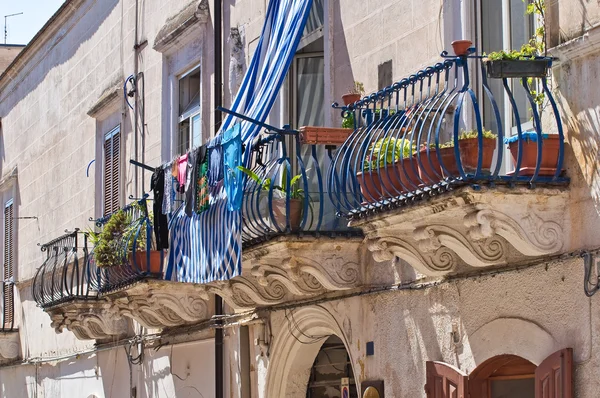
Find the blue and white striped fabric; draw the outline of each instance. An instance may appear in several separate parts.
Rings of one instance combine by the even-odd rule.
[[[211,198],[210,209],[202,213],[187,217],[182,209],[178,210],[172,218],[170,225],[171,236],[169,260],[165,279],[191,283],[207,283],[217,280],[226,280],[241,274],[241,234],[242,222],[241,211],[228,211],[225,191],[220,187]],[[231,108],[234,111],[261,122],[265,121],[275,101],[297,49],[313,0],[270,0],[262,33],[252,60]],[[235,116],[227,115],[221,127],[221,132],[225,131],[237,123],[241,123],[242,140],[247,147],[260,130],[258,126],[249,122],[236,120]],[[248,165],[251,151],[245,151],[243,163]]]

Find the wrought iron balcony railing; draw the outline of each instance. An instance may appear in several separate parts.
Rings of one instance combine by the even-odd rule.
[[[163,251],[155,250],[155,241],[153,235],[152,215],[148,212],[147,196],[109,215],[95,220],[96,226],[102,230],[94,236],[94,248],[90,256],[98,270],[98,290],[100,294],[123,288],[145,278],[162,278],[164,257]]]
[[[298,132],[288,131],[284,133],[273,133],[264,135],[253,143],[251,157],[251,169],[244,169],[246,176],[242,208],[243,218],[242,240],[246,247],[280,235],[291,234],[331,235],[338,233],[352,234],[345,221],[336,216],[336,212],[327,190],[326,176],[324,174],[330,160],[326,154],[326,147],[322,145],[312,145],[301,142]]]
[[[543,74],[487,72],[498,80],[486,77],[486,61],[477,56],[449,57],[444,53],[444,60],[342,109],[342,116],[354,119],[355,130],[334,155],[328,173],[329,192],[331,200],[338,212],[351,218],[403,206],[442,193],[462,184],[484,185],[505,184],[509,186],[523,184],[533,188],[539,184],[554,184],[567,183],[569,179],[563,176],[564,138],[560,116],[546,77],[552,59],[542,58],[546,62]],[[548,134],[542,128],[542,113],[551,117],[544,117],[544,125],[551,125],[556,134]],[[513,136],[505,138],[506,124],[514,125]],[[482,73],[476,79],[481,83],[472,87],[471,78],[477,74],[479,68]],[[508,143],[513,160],[505,156]],[[469,72],[469,65],[475,65],[474,72]],[[503,96],[501,104],[495,97]],[[550,112],[543,111],[539,108],[547,108]]]
[[[33,283],[33,297],[38,306],[46,308],[74,300],[87,300],[97,298],[97,270],[91,256],[89,255],[87,245],[87,235],[84,234],[84,242],[81,253],[78,249],[78,238],[79,232],[76,228],[74,232],[63,235],[41,246],[41,251],[46,253],[46,259],[37,271]]]

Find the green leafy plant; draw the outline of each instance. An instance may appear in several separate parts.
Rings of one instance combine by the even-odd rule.
[[[401,158],[404,159],[410,158],[416,150],[415,146],[410,144],[410,139],[387,137],[378,140],[370,146],[367,152],[367,158],[364,162],[362,170],[367,171],[382,167],[398,162]]]
[[[459,134],[458,140],[462,140],[471,139],[476,139],[479,134],[477,129],[473,129],[468,131],[462,130]],[[483,129],[482,134],[483,138],[488,139],[496,139],[497,135],[491,132],[491,130],[487,130]],[[451,140],[439,145],[440,149],[454,147],[454,142],[455,141]],[[435,148],[435,144],[430,144],[434,148]]]
[[[273,185],[273,190],[279,192],[285,196],[289,190],[291,199],[303,199],[305,191],[301,187],[300,181],[301,183],[302,174],[298,174],[290,178],[289,184],[288,186],[287,175],[287,168],[284,167],[282,174],[282,185]],[[271,179],[269,178],[262,179],[253,171],[242,166],[237,167],[252,180],[262,187],[263,190],[269,191],[271,187]]]
[[[349,94],[353,94],[364,95],[365,91],[363,83],[356,81],[355,80],[353,86],[350,87],[348,91]]]
[[[145,250],[147,246],[146,226],[150,223],[152,225],[153,214],[150,212],[147,219],[142,204],[136,202],[132,206],[138,209],[140,216],[135,219],[131,212],[126,212],[122,210],[115,212],[103,226],[100,232],[89,229],[86,231],[91,244],[94,246],[93,253],[94,258],[98,267],[109,267],[123,264],[126,260],[127,254],[133,250],[133,245],[135,241],[137,251]]]
[[[342,123],[341,127],[344,128],[349,128],[353,129],[354,127],[354,113],[352,112],[350,112],[342,119]]]

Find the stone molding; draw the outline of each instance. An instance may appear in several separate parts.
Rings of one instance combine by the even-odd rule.
[[[0,359],[8,360],[18,358],[20,354],[20,341],[19,334],[18,330],[8,332],[0,333]]]
[[[79,340],[104,339],[109,339],[123,337],[128,333],[128,324],[127,320],[119,315],[116,309],[108,300],[98,300],[77,300],[55,307],[44,310],[51,316],[51,325],[57,333],[61,333],[65,329],[71,331]]]
[[[473,192],[463,189],[454,197],[447,197],[427,202],[404,211],[381,215],[374,219],[361,220],[357,225],[365,232],[368,247],[376,261],[391,261],[395,256],[405,260],[419,272],[428,276],[442,276],[446,274],[467,271],[484,267],[503,265],[539,257],[561,253],[569,249],[570,243],[567,235],[568,223],[565,210],[568,197],[564,192],[548,191],[530,191],[525,195],[521,190],[490,193]]]
[[[128,317],[136,321],[146,328],[159,329],[194,324],[207,319],[212,315],[209,305],[209,297],[204,287],[200,285],[173,282],[161,280],[143,280],[123,291],[110,296],[119,315]]]
[[[154,41],[153,49],[162,53],[168,53],[175,42],[182,40],[185,36],[189,35],[193,28],[202,24],[207,23],[210,19],[210,12],[207,0],[194,0],[168,20],[159,31]]]

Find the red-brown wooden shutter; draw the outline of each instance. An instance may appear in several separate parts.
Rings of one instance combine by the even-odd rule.
[[[426,364],[426,382],[425,389],[427,398],[467,398],[468,384],[468,376],[455,367],[445,363],[428,361]]]
[[[103,172],[104,184],[104,216],[118,210],[120,206],[119,200],[120,148],[120,129],[118,127],[105,135],[104,148],[104,168]]]
[[[535,372],[535,398],[573,398],[573,387],[572,380],[573,366],[572,349],[568,348],[559,351],[551,355],[542,362],[537,368]]]
[[[13,314],[14,300],[13,285],[11,282],[14,275],[13,258],[14,260],[13,251],[13,233],[14,219],[13,202],[11,201],[5,205],[4,214],[4,267],[3,271],[4,289],[3,312],[4,325],[10,325],[13,321]]]

